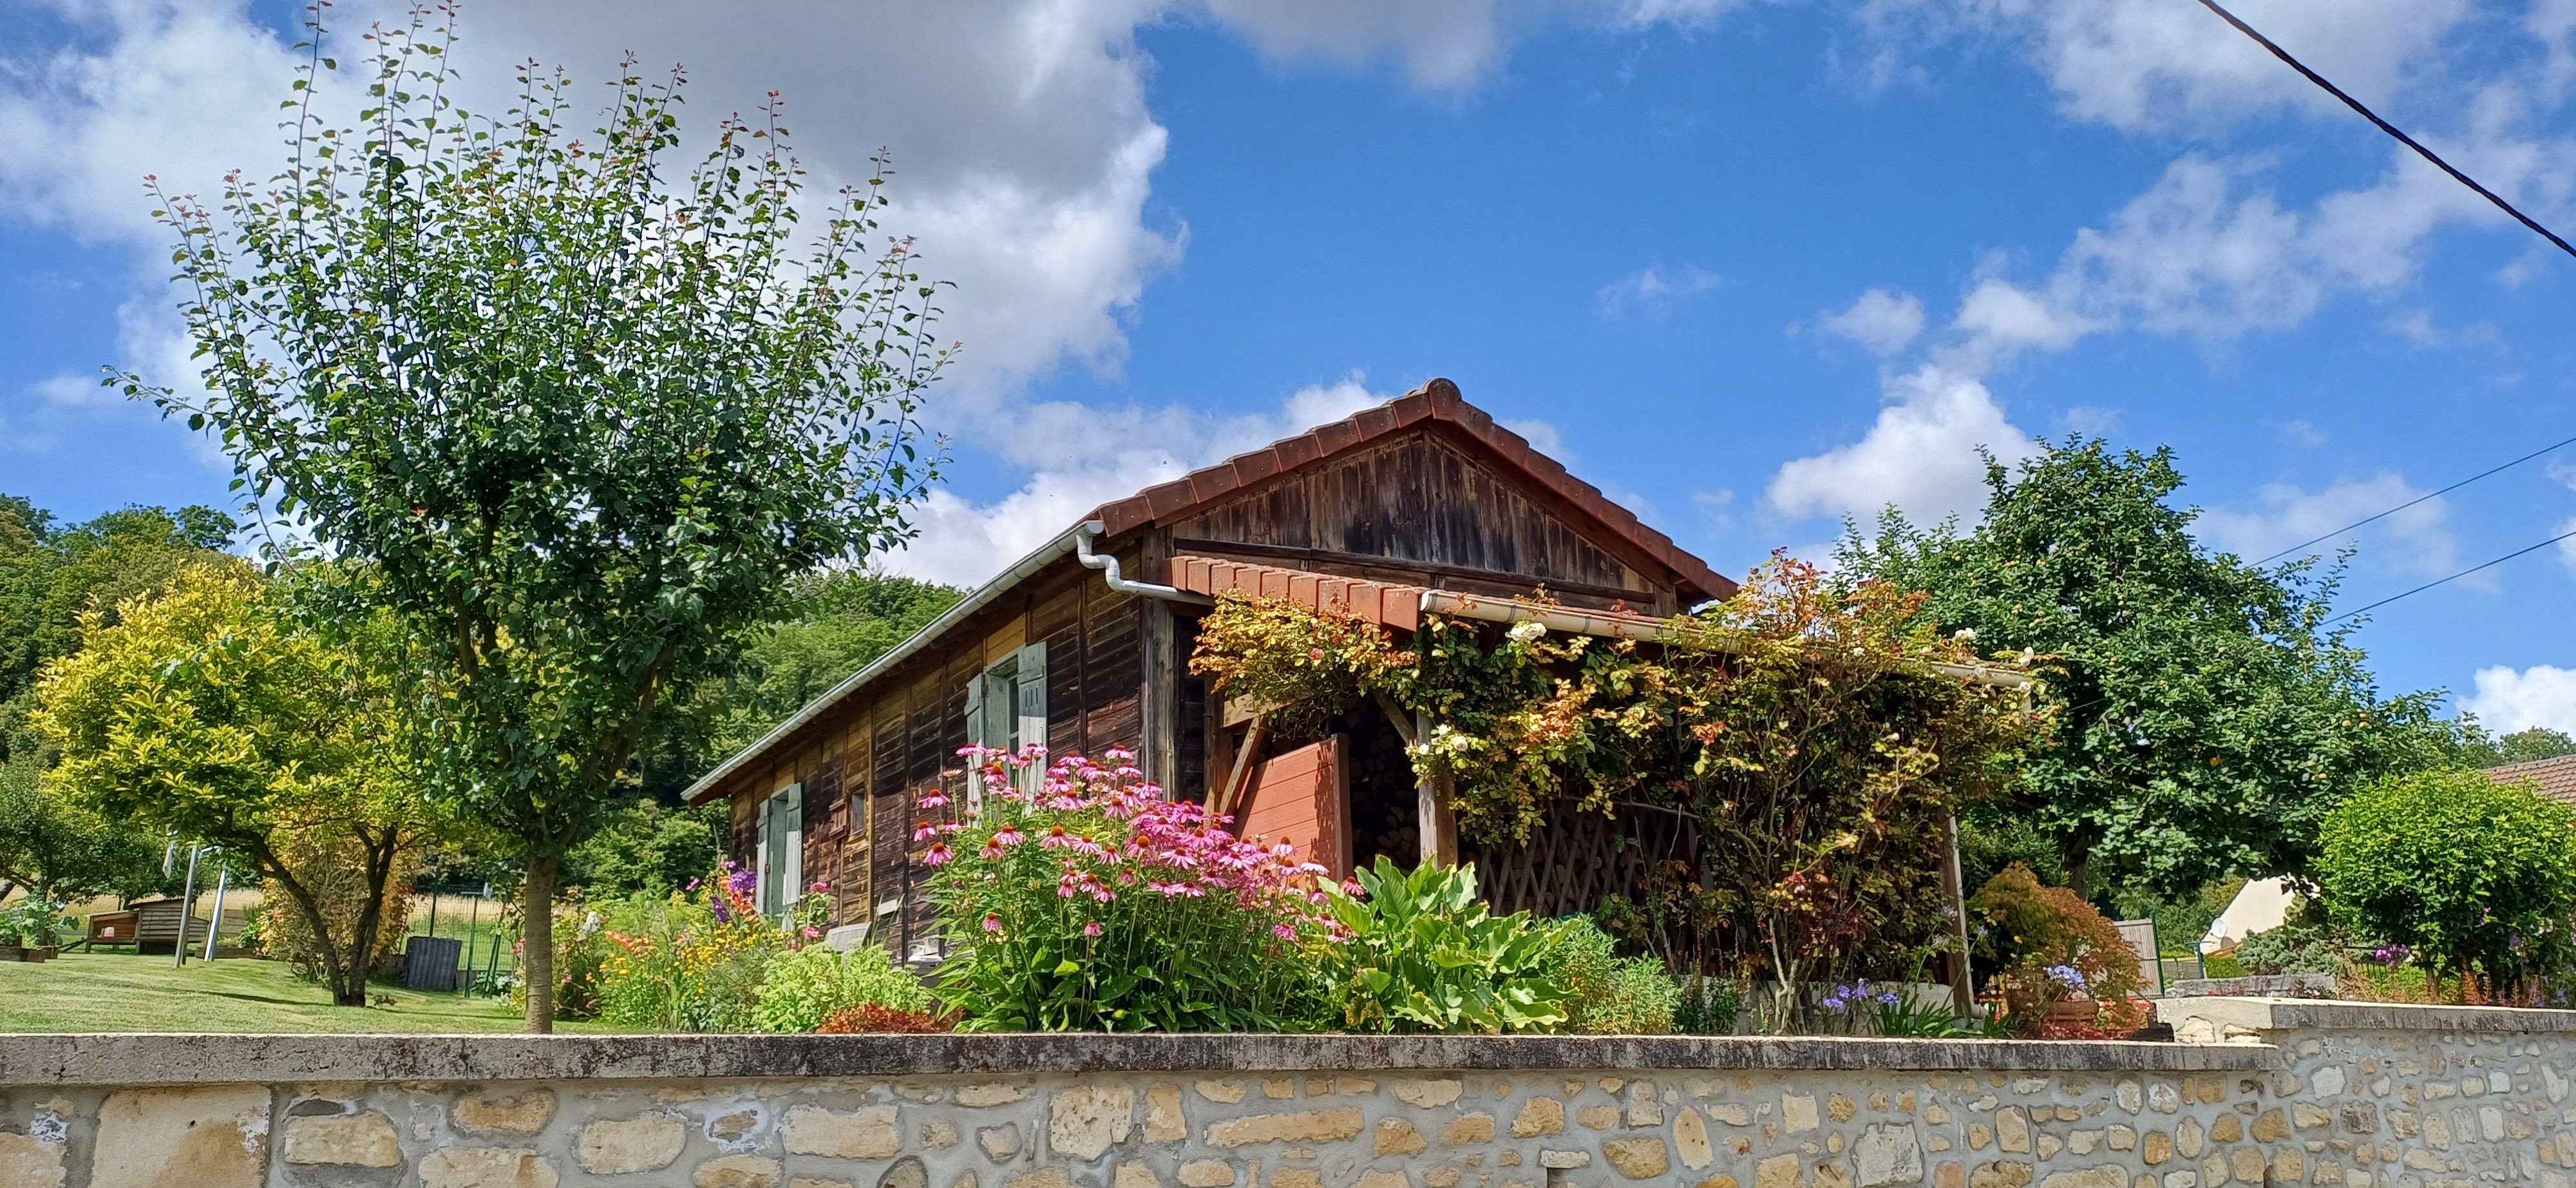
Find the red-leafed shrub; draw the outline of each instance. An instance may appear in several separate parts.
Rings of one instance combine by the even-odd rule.
[[[952,1030],[957,1017],[954,1013],[935,1015],[923,1011],[905,1010],[873,1004],[862,1004],[837,1010],[816,1029],[821,1034],[889,1033],[920,1034],[944,1033]]]

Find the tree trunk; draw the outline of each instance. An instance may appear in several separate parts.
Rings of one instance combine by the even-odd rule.
[[[533,857],[529,860],[521,898],[523,951],[521,966],[522,979],[527,991],[525,1029],[528,1034],[549,1034],[553,1033],[555,987],[554,946],[552,912],[555,886],[560,860],[552,857]]]
[[[2089,846],[2070,844],[2061,851],[2061,859],[2070,889],[2081,899],[2090,900],[2089,873]]]

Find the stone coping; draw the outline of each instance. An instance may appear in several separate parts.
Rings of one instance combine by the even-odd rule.
[[[2188,1020],[2204,1020],[2224,1028],[2256,1032],[2286,1030],[2311,1031],[2420,1031],[2525,1034],[2576,1032],[2576,1010],[2398,1004],[2290,998],[2167,998],[2154,1000],[2159,1021],[2178,1024]]]
[[[1613,1070],[1661,1069],[2062,1071],[2076,1072],[2256,1070],[2276,1067],[2277,1050],[2261,1045],[1815,1037],[956,1034],[948,1035],[260,1035],[135,1033],[0,1035],[0,1087],[512,1081],[1051,1074],[1136,1071]]]

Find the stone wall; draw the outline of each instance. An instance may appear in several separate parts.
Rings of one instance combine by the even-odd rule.
[[[2168,1007],[2186,1044],[2132,1044],[1733,1039],[975,1036],[953,1037],[422,1037],[0,1036],[0,1188],[338,1188],[535,1188],[684,1185],[712,1188],[1553,1188],[1666,1184],[1719,1188],[2189,1188],[2298,1183],[2434,1188],[2476,1180],[2555,1183],[2576,1161],[2561,1013],[2388,1008],[2210,999]]]

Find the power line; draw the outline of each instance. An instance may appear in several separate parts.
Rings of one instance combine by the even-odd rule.
[[[2572,256],[2576,256],[2576,247],[2464,173],[2350,96],[2213,0],[2199,0],[2203,5],[2262,46],[2289,66],[2430,162]]]
[[[2432,492],[2262,558],[2251,563],[2258,566],[2343,534],[2521,464],[2576,442],[2576,437],[2570,437]]]
[[[2576,529],[2486,562],[2328,619],[2327,623],[2335,622],[2388,604],[2549,546],[2576,537]]]

